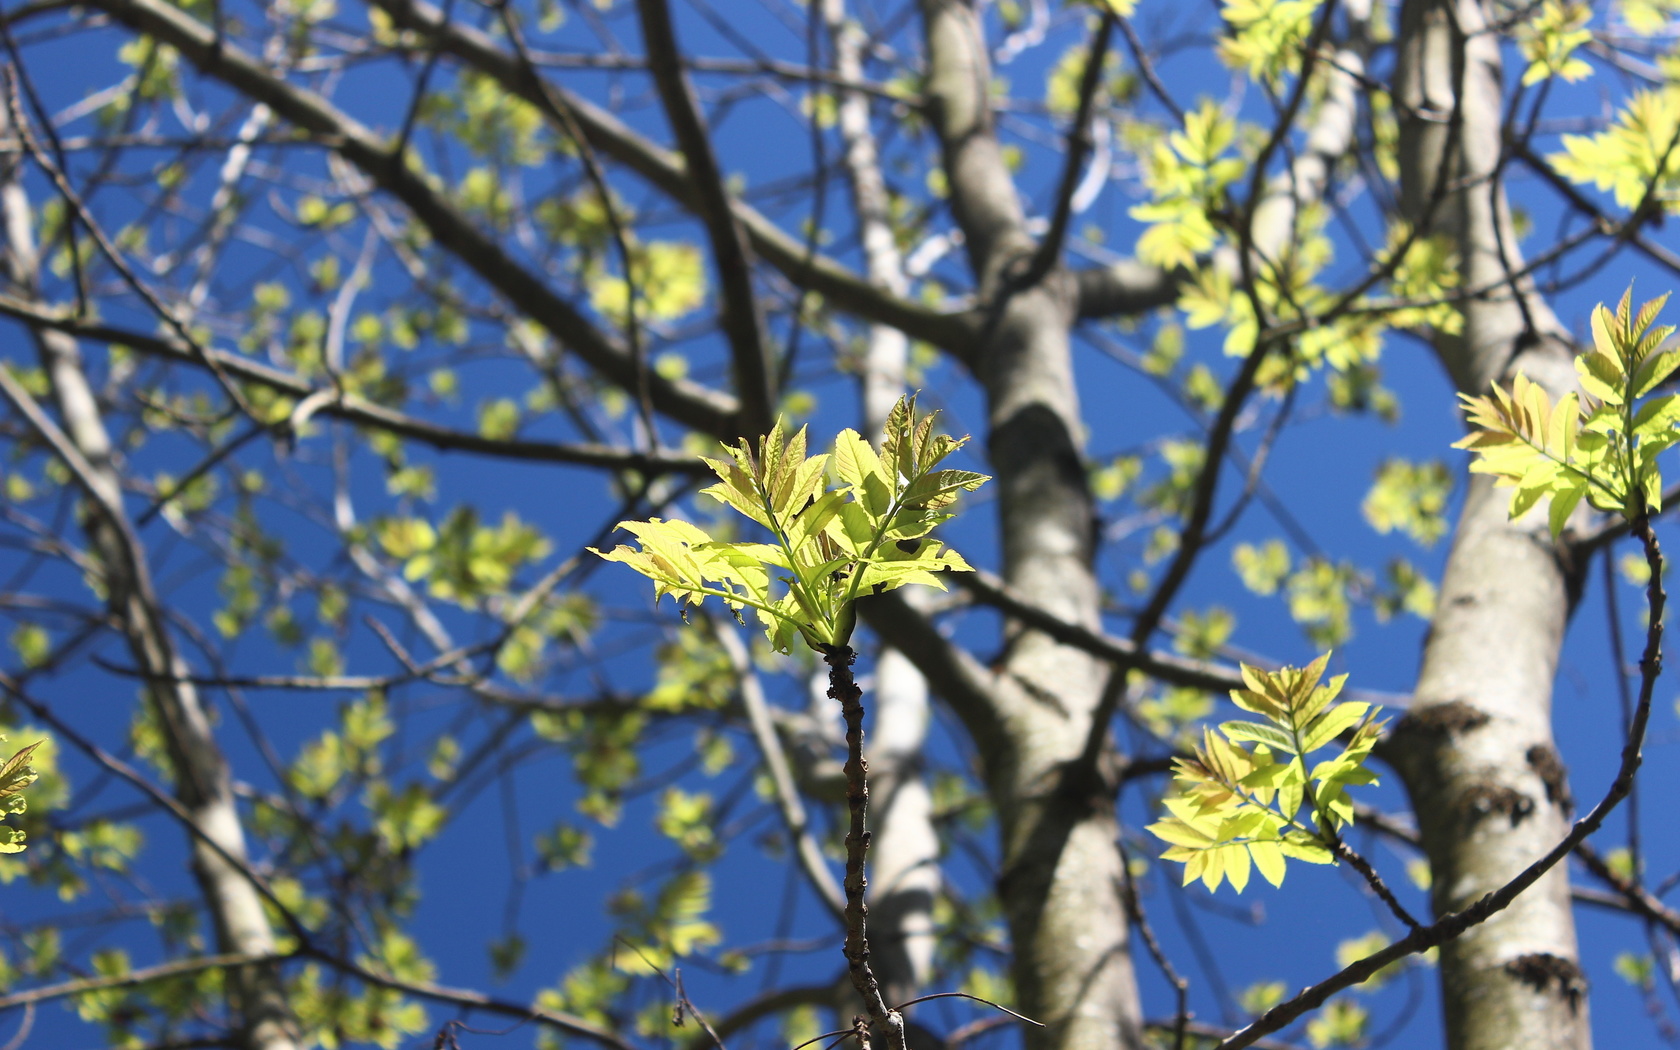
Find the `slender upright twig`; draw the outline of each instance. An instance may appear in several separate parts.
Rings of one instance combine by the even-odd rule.
[[[878,980],[870,968],[865,895],[867,884],[865,865],[870,835],[867,826],[869,795],[866,761],[863,752],[863,705],[851,668],[857,654],[848,646],[831,647],[823,656],[829,668],[829,696],[840,703],[846,726],[847,758],[844,768],[850,825],[845,841],[847,858],[844,885],[846,896],[846,934],[844,950],[853,986],[865,1002],[869,1027],[885,1032],[888,1050],[907,1050],[903,1015],[885,1004]],[[867,1049],[867,1034],[860,1025],[857,1033]]]

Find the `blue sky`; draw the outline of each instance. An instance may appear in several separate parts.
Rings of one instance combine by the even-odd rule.
[[[632,801],[614,828],[597,830],[593,864],[526,884],[516,913],[529,953],[511,980],[494,985],[484,943],[505,928],[511,868],[530,862],[532,835],[571,813],[579,793],[561,754],[550,752],[476,793],[419,861],[421,899],[411,927],[449,985],[491,988],[510,999],[526,998],[602,948],[613,926],[602,903],[629,880],[657,878],[676,852],[652,830],[654,794]],[[1379,463],[1391,456],[1463,462],[1449,447],[1460,431],[1449,386],[1425,345],[1394,335],[1383,355],[1384,380],[1404,406],[1399,424],[1324,414],[1322,382],[1303,392],[1300,417],[1274,449],[1267,482],[1326,555],[1376,570],[1397,554],[1438,575],[1446,543],[1427,549],[1368,526],[1358,507]],[[1295,989],[1335,970],[1335,944],[1383,927],[1383,918],[1346,872],[1295,866],[1281,891],[1257,884],[1242,897],[1173,888],[1173,871],[1154,868],[1145,905],[1170,957],[1193,977],[1192,1006],[1202,1021],[1236,1021],[1222,992],[1273,979]],[[617,504],[596,473],[414,451],[411,458],[436,469],[438,499],[423,514],[471,502],[491,521],[510,508],[548,533],[555,552],[528,579],[591,540]],[[1558,743],[1584,806],[1596,798],[1613,773],[1620,742],[1600,574],[1596,566],[1566,648],[1555,697]],[[806,892],[784,908],[785,871],[751,846],[775,821],[762,811],[714,870],[715,917],[731,946],[775,936],[786,912],[791,938],[832,938],[833,946],[784,958],[781,981],[823,980],[839,972],[838,936]],[[1258,505],[1227,541],[1202,560],[1175,611],[1224,606],[1238,618],[1233,644],[1273,659],[1300,663],[1315,654],[1278,600],[1245,593],[1229,563],[1231,546],[1284,534]],[[1082,343],[1075,359],[1095,459],[1186,429],[1186,418],[1144,379]],[[715,136],[724,167],[757,188],[809,171],[811,159],[796,86],[732,103]],[[1634,921],[1585,907],[1578,914],[1597,1037],[1607,1045],[1658,1045],[1641,997],[1610,969],[1617,953],[1647,949]],[[1335,664],[1359,687],[1405,694],[1415,675],[1424,624],[1406,615],[1381,626],[1363,609]],[[1193,34],[1160,73],[1185,106],[1209,91],[1224,99],[1227,78],[1192,36],[1205,31],[1212,9],[1145,2],[1137,22],[1149,40]],[[1661,685],[1643,782],[1648,868],[1656,880],[1680,866],[1680,853],[1657,804],[1675,791],[1673,687]],[[39,691],[114,746],[124,739],[133,686],[84,664],[39,684]],[[103,32],[32,50],[31,72],[55,112],[120,73],[88,40],[115,49],[120,35]],[[428,414],[470,429],[482,400],[525,394],[530,371],[498,350],[491,326],[481,323],[462,373],[463,397]],[[215,576],[191,542],[161,518],[146,530],[171,602],[202,623],[218,602]],[[282,458],[260,443],[238,461],[269,476],[275,495],[320,494],[331,482],[331,442],[347,433],[332,424]],[[343,696],[252,691],[247,700],[285,758],[329,724]],[[1421,970],[1370,996],[1377,1032],[1409,1016],[1397,1046],[1438,1040],[1433,971]],[[856,422],[856,393],[808,332],[799,384],[816,398],[808,420],[819,437]],[[400,121],[410,70],[370,62],[337,86],[337,101],[371,126]],[[1630,279],[1646,297],[1670,285],[1627,252],[1589,280],[1556,298],[1559,316],[1580,333],[1593,302],[1617,298]],[[244,243],[231,253],[224,287],[232,297],[253,273],[287,284],[296,303],[322,305],[304,275],[316,248],[293,260],[275,247]],[[601,645],[647,637],[648,587],[616,566],[595,570],[588,587],[617,618]],[[597,671],[617,689],[643,689],[653,681],[646,645],[625,648],[597,664],[558,669],[543,686],[567,695],[590,689]],[[265,502],[265,521],[312,570],[337,571],[337,543],[328,530],[276,499]],[[1018,97],[1038,101],[1048,69],[1081,34],[1076,19],[1059,13],[1047,39],[998,70]],[[777,56],[800,61],[805,41],[754,0],[719,0],[716,13],[743,37]],[[985,420],[976,385],[954,365],[938,364],[923,379],[924,402],[944,407],[953,432],[978,432]],[[628,98],[631,124],[663,142],[665,130],[643,82],[633,76],[566,72],[567,85],[602,102]],[[1006,120],[1004,133],[1025,157],[1021,184],[1039,215],[1060,169],[1053,144],[1020,134],[1028,117]],[[423,741],[461,713],[459,698],[427,686],[392,697],[409,722],[403,742]],[[758,992],[767,964],[760,959],[745,977],[723,978],[694,963],[685,972],[691,996],[716,1014]],[[1128,216],[1135,189],[1116,181],[1078,222],[1100,227],[1106,249],[1125,253],[1140,229]],[[152,818],[141,870],[154,885],[188,893],[178,831]],[[588,17],[579,8],[545,48],[599,48],[591,17],[633,42],[633,9],[625,3]],[[996,567],[992,511],[983,494],[948,539],[976,563]],[[242,673],[288,673],[299,659],[253,630],[230,655]],[[1513,177],[1511,195],[1535,218],[1525,250],[1543,247],[1555,228],[1557,201],[1535,183]],[[264,788],[274,782],[225,706],[220,733],[238,776]],[[98,1039],[56,1006],[43,1009],[30,1046],[92,1046]],[[372,632],[357,624],[344,637],[350,671],[381,674],[397,666]],[[678,28],[690,52],[739,57],[739,51],[691,8],[679,5]],[[352,492],[366,514],[393,507],[371,455],[355,448]],[[169,438],[135,450],[136,473],[183,469],[202,452]],[[657,236],[695,238],[699,230],[632,179],[614,183],[635,208],[672,217]],[[6,890],[4,920],[21,925],[64,910],[47,896],[16,885]],[[693,748],[687,730],[659,739],[643,758],[649,774],[679,764]],[[985,889],[989,854],[951,857],[947,876],[970,895]],[[677,782],[724,797],[740,784],[752,742],[734,735],[740,767],[712,781],[692,773]],[[720,342],[706,334],[670,342],[703,378],[720,358]],[[891,153],[911,164],[901,183],[925,201],[925,171],[934,149],[925,139]],[[972,756],[942,716],[929,749],[937,762],[960,769]],[[378,308],[409,293],[387,254],[367,300]],[[1190,333],[1186,358],[1227,374],[1217,333]],[[1103,560],[1104,582],[1121,596],[1138,551],[1125,543]],[[1139,967],[1150,1017],[1171,1014],[1168,987],[1140,955]],[[958,635],[984,654],[997,644],[989,616],[960,618]],[[141,214],[136,198],[111,191],[99,198],[103,216],[113,224]],[[1193,915],[1218,962],[1219,978],[1204,973],[1182,916]],[[1375,841],[1368,848],[1393,884],[1405,883],[1404,856]],[[318,154],[275,152],[276,162],[316,178],[326,171]],[[529,436],[576,437],[557,412],[528,420]],[[1556,91],[1550,114],[1597,108],[1591,92]],[[282,238],[300,236],[265,202],[249,222]],[[804,706],[804,683],[792,674],[773,680],[776,703]],[[1640,619],[1636,591],[1616,585],[1630,647]],[[482,620],[444,610],[444,621],[464,640],[485,635]],[[842,185],[831,184],[826,205],[831,227],[849,229]],[[958,252],[935,269],[949,291],[967,288]],[[39,576],[30,588],[84,598],[72,577]],[[938,1003],[932,1012],[947,1030],[976,1016],[969,1007]],[[130,925],[118,938],[141,961],[153,950],[145,930]],[[1147,786],[1122,800],[1129,828],[1145,823]],[[797,194],[773,216],[797,230],[811,203]],[[133,802],[119,787],[79,802],[96,811]],[[445,350],[424,344],[401,361],[417,375]],[[1139,333],[1106,326],[1100,336],[1128,346],[1147,345],[1148,325]],[[0,355],[13,364],[29,360],[28,346],[17,329]],[[1371,801],[1403,810],[1399,786],[1388,777]],[[220,87],[193,86],[197,102],[215,111],[227,101]],[[1253,90],[1238,103],[1245,118],[1262,119],[1268,104]],[[778,1046],[772,1026],[730,1046]],[[1358,269],[1351,240],[1337,234],[1341,265]],[[700,78],[707,100],[718,102],[729,81]],[[1621,840],[1623,814],[1598,837],[1603,849]],[[347,4],[339,20],[352,29],[365,25],[360,7]],[[856,264],[856,247],[842,231],[832,250]],[[341,256],[359,244],[359,224],[332,247]],[[96,780],[84,762],[69,762],[79,788]],[[1355,202],[1353,223],[1371,229],[1370,203]],[[0,579],[22,558],[0,550]],[[95,650],[113,662],[127,662],[110,641]],[[893,44],[913,50],[915,33],[900,28]],[[733,815],[763,809],[748,793]],[[67,933],[72,956],[94,945]],[[984,470],[982,439],[965,451]],[[935,208],[928,228],[944,229],[949,216]],[[1421,893],[1407,889],[1406,904],[1427,910]],[[181,377],[177,389],[208,389],[201,380]],[[405,644],[425,650],[412,631],[396,630]],[[105,368],[103,349],[89,348],[95,369]]]

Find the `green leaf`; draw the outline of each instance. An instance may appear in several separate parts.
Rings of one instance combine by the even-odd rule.
[[[1285,731],[1274,726],[1261,723],[1245,721],[1230,721],[1220,724],[1220,730],[1232,741],[1248,741],[1266,744],[1292,754],[1296,752],[1293,738]]]
[[[1241,665],[1245,688],[1230,692],[1237,706],[1261,716],[1265,721],[1229,721],[1203,733],[1203,742],[1188,757],[1175,760],[1174,792],[1162,800],[1169,816],[1149,829],[1171,845],[1161,857],[1185,863],[1185,882],[1199,878],[1212,889],[1228,877],[1239,890],[1246,884],[1252,863],[1273,886],[1282,882],[1287,857],[1318,863],[1334,863],[1334,855],[1313,831],[1295,824],[1311,780],[1320,781],[1312,827],[1322,820],[1333,826],[1350,822],[1354,811],[1346,787],[1375,783],[1375,775],[1362,767],[1382,728],[1372,720],[1373,706],[1363,702],[1335,703],[1346,676],[1323,680],[1330,653],[1326,653],[1306,667],[1269,671]],[[1300,755],[1324,746],[1352,728],[1353,738],[1336,758],[1316,764],[1310,777]],[[1232,851],[1238,846],[1247,851],[1239,859]],[[1243,747],[1244,741],[1256,744],[1252,753]]]
[[[1581,484],[1555,493],[1548,509],[1548,525],[1551,536],[1555,540],[1560,536],[1570,517],[1587,491],[1587,485]]]
[[[1634,397],[1643,397],[1671,376],[1676,369],[1680,367],[1680,350],[1668,350],[1653,355],[1646,360],[1635,374],[1634,384]]]
[[[1642,405],[1634,417],[1633,430],[1635,437],[1654,438],[1667,431],[1671,431],[1680,421],[1680,394],[1673,394],[1651,400]]]
[[[10,642],[24,668],[34,668],[42,666],[51,654],[51,640],[48,632],[37,624],[21,623],[12,632]]]
[[[1276,841],[1251,841],[1246,846],[1255,866],[1266,880],[1274,887],[1281,887],[1286,871],[1286,861],[1280,843]]]
[[[1302,753],[1309,753],[1333,741],[1339,734],[1357,724],[1370,709],[1371,705],[1361,702],[1349,702],[1336,705],[1314,719],[1302,733]]]
[[[1428,547],[1445,535],[1447,528],[1446,510],[1453,486],[1453,477],[1446,464],[1438,460],[1416,463],[1398,458],[1389,458],[1378,469],[1377,476],[1362,505],[1365,518],[1379,533],[1398,531]]]
[[[1288,549],[1282,541],[1273,539],[1258,547],[1246,543],[1238,544],[1233,551],[1232,562],[1245,587],[1257,595],[1269,595],[1275,593],[1290,571],[1290,557]]]
[[[1601,190],[1611,190],[1619,206],[1630,209],[1642,201],[1653,182],[1659,193],[1667,192],[1680,168],[1680,158],[1665,148],[1680,123],[1680,99],[1667,90],[1648,90],[1635,92],[1611,126],[1596,135],[1562,135],[1564,151],[1547,157],[1560,174],[1578,184],[1592,184]]]
[[[1281,843],[1281,849],[1285,856],[1311,863],[1328,865],[1335,863],[1335,856],[1329,848],[1312,836],[1302,832],[1292,831],[1285,835]]]
[[[1307,1024],[1307,1039],[1316,1050],[1328,1050],[1341,1047],[1358,1047],[1364,1043],[1370,1015],[1366,1008],[1350,998],[1342,997],[1333,1000]]]

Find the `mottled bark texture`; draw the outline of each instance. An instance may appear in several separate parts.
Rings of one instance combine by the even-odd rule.
[[[167,746],[176,796],[193,824],[189,838],[193,872],[214,930],[217,951],[255,956],[272,955],[277,947],[258,891],[242,869],[248,854],[228,767],[212,733],[198,689],[183,679],[191,670],[175,651],[142,547],[125,512],[117,456],[75,340],[62,332],[37,327],[32,333],[68,448],[63,451],[80,462],[70,466],[84,495],[78,512],[113,624],[120,630],[136,667],[152,681],[145,687]],[[296,1027],[276,968],[254,966],[227,971],[228,1004],[240,1021],[240,1046],[247,1050],[294,1050],[298,1045]],[[32,300],[38,292],[39,263],[29,202],[14,166],[0,173],[0,211],[4,211],[6,275],[15,294]]]
[[[989,453],[1000,511],[1005,579],[1027,599],[1067,620],[1095,628],[1099,623],[1098,590],[1092,567],[1093,508],[1083,463],[1083,432],[1072,366],[1070,331],[1078,310],[1073,279],[1058,265],[1033,287],[1011,287],[1011,279],[1026,268],[1035,248],[995,133],[988,95],[991,73],[979,12],[963,0],[922,0],[927,49],[929,115],[940,141],[953,207],[988,315],[974,361],[987,395]],[[1036,631],[1015,630],[1003,659],[998,714],[1005,730],[983,754],[985,777],[999,812],[1003,845],[999,888],[1013,940],[1015,978],[1020,1008],[1047,1026],[1024,1030],[1031,1050],[1108,1050],[1142,1047],[1141,1011],[1122,899],[1113,784],[1066,784],[1062,772],[1083,748],[1107,672],[1097,661]]]
[[[1463,907],[1511,878],[1557,842],[1568,830],[1567,790],[1561,790],[1549,713],[1553,679],[1577,578],[1547,534],[1543,510],[1515,523],[1507,520],[1508,495],[1480,476],[1472,483],[1456,531],[1410,712],[1397,725],[1388,749],[1411,795],[1433,874],[1433,902],[1437,915]],[[1403,5],[1395,95],[1401,118],[1403,210],[1415,224],[1454,237],[1464,286],[1486,292],[1463,303],[1463,332],[1436,334],[1435,349],[1459,389],[1480,394],[1522,370],[1557,397],[1574,386],[1567,335],[1541,299],[1511,273],[1522,266],[1498,174],[1503,100],[1498,35],[1477,0],[1411,0]],[[1579,1050],[1591,1045],[1584,982],[1579,968],[1566,867],[1560,864],[1506,910],[1441,949],[1441,979],[1448,1046],[1456,1050]]]

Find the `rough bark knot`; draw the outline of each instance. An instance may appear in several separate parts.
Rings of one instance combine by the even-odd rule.
[[[1508,961],[1503,967],[1506,972],[1522,983],[1543,994],[1553,989],[1567,1004],[1572,1014],[1576,1013],[1587,990],[1587,982],[1578,965],[1569,959],[1549,953],[1528,953]]]
[[[1501,814],[1507,816],[1513,829],[1534,812],[1535,805],[1534,800],[1522,792],[1506,786],[1484,782],[1472,785],[1465,791],[1460,803],[1461,812],[1471,824],[1495,814]]]

